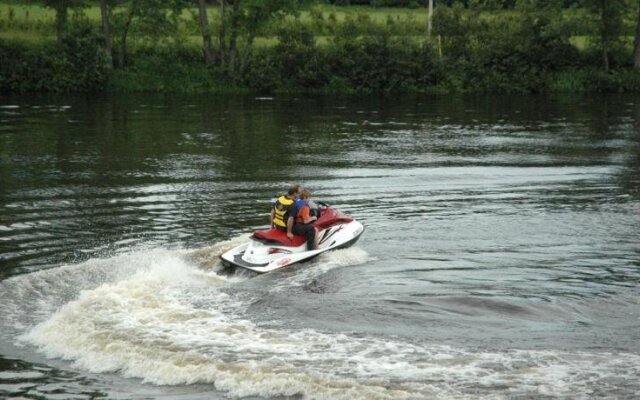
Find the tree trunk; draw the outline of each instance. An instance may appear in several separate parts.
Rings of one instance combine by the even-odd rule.
[[[240,0],[233,0],[233,7],[231,21],[231,33],[229,47],[229,61],[228,72],[232,75],[235,71],[235,67],[237,52],[237,46],[238,26],[239,22]]]
[[[640,5],[638,8],[638,18],[636,28],[634,44],[633,63],[634,68],[636,69],[640,69]]]
[[[244,73],[248,64],[249,59],[251,55],[251,51],[255,36],[254,34],[251,34],[247,40],[247,44],[242,56],[241,61],[240,68],[239,70],[240,74]]]
[[[68,8],[66,2],[61,1],[56,4],[55,8],[56,14],[56,38],[58,47],[60,47],[66,31],[67,19],[67,10]]]
[[[212,46],[212,41],[211,36],[208,25],[208,21],[206,5],[206,0],[198,0],[199,16],[200,20],[200,24],[203,40],[203,48],[205,59],[206,65],[211,65],[215,63],[215,58]]]
[[[220,16],[221,20],[219,32],[219,37],[220,59],[220,63],[224,68],[226,61],[226,43],[225,45],[226,38],[226,34],[225,30],[226,26],[225,21],[225,0],[219,0],[220,8]]]
[[[601,31],[602,49],[603,63],[605,71],[609,72],[610,68],[609,57],[609,39],[610,23],[611,23],[606,2],[606,0],[600,0],[601,22]]]
[[[107,0],[100,0],[100,7],[102,23],[102,28],[105,41],[105,50],[110,60],[112,56],[112,40],[110,30],[110,25],[107,4]]]
[[[610,72],[609,53],[609,49],[608,40],[605,39],[603,42],[602,49],[603,61],[604,69],[606,72]]]
[[[433,0],[428,0],[428,5],[427,26],[427,39],[430,43],[431,42],[432,36],[432,30],[433,10]]]
[[[127,51],[127,39],[129,30],[136,11],[137,5],[135,2],[133,2],[130,9],[129,14],[125,23],[121,38],[121,48],[119,54],[119,66],[123,68],[126,64],[128,56]]]

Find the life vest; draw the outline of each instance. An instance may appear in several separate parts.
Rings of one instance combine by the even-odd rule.
[[[307,200],[300,199],[296,199],[295,202],[295,211],[296,215],[306,206],[310,205],[309,204]]]
[[[296,221],[294,221],[298,224],[304,224],[304,221],[303,221],[301,216],[300,215],[301,210],[305,207],[309,206],[309,205],[308,201],[300,199],[295,200],[295,209]]]
[[[294,200],[290,199],[283,195],[284,196],[280,196],[274,205],[274,215],[273,222],[276,227],[287,229],[287,222],[291,209],[294,204]]]

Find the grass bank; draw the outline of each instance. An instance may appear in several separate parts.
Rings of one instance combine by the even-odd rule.
[[[432,41],[426,41],[426,9],[386,9],[354,7],[315,6],[296,15],[291,14],[264,25],[250,48],[243,36],[239,39],[239,66],[232,73],[221,63],[205,66],[195,8],[183,12],[172,34],[145,35],[133,29],[129,38],[127,62],[114,68],[113,58],[120,48],[116,39],[114,54],[106,54],[99,26],[99,11],[95,2],[70,17],[70,29],[59,48],[55,45],[54,11],[33,5],[2,3],[0,10],[0,91],[99,91],[130,92],[143,91],[196,93],[263,92],[398,93],[498,92],[505,93],[612,91],[640,91],[640,75],[630,67],[631,41],[624,35],[611,48],[611,71],[605,73],[601,67],[601,56],[590,17],[578,9],[558,14],[529,14],[513,10],[475,13],[471,10],[442,8],[439,12]],[[210,9],[210,22],[216,28],[217,9]]]

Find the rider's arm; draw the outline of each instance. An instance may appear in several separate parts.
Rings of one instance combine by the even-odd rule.
[[[292,230],[294,222],[294,217],[292,217],[290,216],[287,220],[287,236],[291,239],[293,236]]]
[[[310,215],[310,208],[307,206],[302,209],[301,212],[302,219],[304,224],[308,224],[312,222],[313,221],[317,220],[317,217],[313,216]]]

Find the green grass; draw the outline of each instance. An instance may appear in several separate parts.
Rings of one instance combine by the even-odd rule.
[[[423,8],[418,9],[398,8],[377,8],[361,6],[343,6],[319,5],[314,7],[320,11],[326,20],[331,14],[335,15],[337,22],[343,22],[349,16],[354,16],[360,14],[366,14],[375,22],[382,23],[386,22],[389,17],[399,19],[405,19],[412,18],[418,20],[424,20],[426,25],[427,10]],[[311,11],[303,11],[300,17],[303,23],[311,19]]]
[[[55,18],[55,10],[36,4],[20,4],[16,1],[7,3],[0,3],[0,39],[15,40],[38,42],[54,40],[55,32],[54,28]],[[385,24],[389,18],[402,23],[426,17],[426,10],[385,8],[355,7],[338,7],[327,5],[319,5],[313,7],[314,13],[321,12],[324,20],[328,21],[335,18],[338,23],[342,23],[349,17],[355,18],[359,15],[367,15],[374,24]],[[92,1],[88,7],[82,8],[81,12],[90,20],[99,23],[100,17],[100,11],[97,3]],[[276,44],[275,32],[267,32],[265,36],[256,38],[255,45],[269,47]],[[195,29],[190,25],[194,23],[193,15],[197,15],[197,8],[193,7],[184,11],[182,17],[185,24],[189,26],[191,33]],[[219,9],[215,6],[210,6],[208,16],[215,28],[219,20]],[[300,21],[305,24],[313,24],[312,11],[306,10],[300,12],[299,17]],[[201,36],[197,34],[186,37],[186,42],[190,44],[201,44]],[[320,46],[330,41],[330,37],[319,34],[315,40]],[[269,31],[277,29],[273,27]]]
[[[328,5],[318,5],[313,7],[322,12],[323,18],[328,19],[332,13],[338,22],[343,22],[349,16],[354,16],[360,14],[366,14],[375,22],[382,23],[386,22],[389,17],[397,19],[407,19],[412,18],[418,20],[422,19],[426,21],[426,9],[378,8],[350,6],[340,7]],[[11,11],[13,15],[14,22],[24,22],[36,20],[53,22],[55,18],[55,10],[35,4],[21,4],[9,2],[4,2],[0,4],[0,19],[7,20]],[[82,8],[82,11],[89,19],[98,21],[100,18],[100,11],[98,5],[90,3],[89,7]],[[310,11],[300,11],[300,20],[303,22],[310,22],[312,18]],[[191,13],[197,14],[197,8],[193,7],[183,12],[183,19],[191,21]],[[218,6],[208,6],[208,14],[210,19],[219,14]]]
[[[348,18],[357,19],[363,15],[373,24],[384,25],[393,20],[395,27],[392,34],[397,36],[416,37],[426,31],[426,23],[427,11],[425,7],[416,9],[402,8],[378,8],[362,6],[335,6],[323,4],[314,6],[299,13],[299,18],[302,23],[311,26],[311,29],[316,31],[316,44],[323,45],[331,41],[331,37],[326,28],[334,20],[338,23],[342,23]],[[0,3],[0,39],[34,42],[52,41],[55,35],[55,11],[38,4],[24,4],[25,1],[9,0]],[[197,14],[197,7],[191,7],[183,12],[184,31],[189,32],[186,41],[190,44],[202,44],[194,18]],[[522,11],[506,10],[501,11],[473,11],[477,18],[489,21],[498,18],[507,18],[518,15]],[[279,24],[273,23],[267,28],[262,37],[256,38],[256,46],[270,47],[277,43],[276,34]],[[89,20],[99,24],[100,16],[98,1],[88,1],[89,6],[80,10]],[[587,49],[591,39],[585,34],[577,33],[570,41],[580,51]],[[586,17],[584,10],[565,10],[562,14],[562,19],[567,20]],[[210,5],[208,14],[214,30],[219,25],[219,8]],[[316,17],[321,13],[324,29],[315,26]],[[120,6],[119,10],[124,10],[124,6]],[[135,41],[135,36],[130,39]]]
[[[35,32],[13,31],[5,31],[0,33],[0,39],[5,40],[17,41],[22,42],[35,44],[46,43],[55,43],[55,37],[41,34]]]
[[[7,20],[10,18],[10,14],[13,14],[13,18],[17,21],[23,22],[27,20],[53,20],[55,17],[55,12],[51,9],[43,7],[39,5],[30,5],[8,4],[4,2],[0,4],[0,19]]]
[[[582,51],[586,50],[588,47],[591,39],[587,36],[573,36],[570,40],[571,44],[579,50]]]

